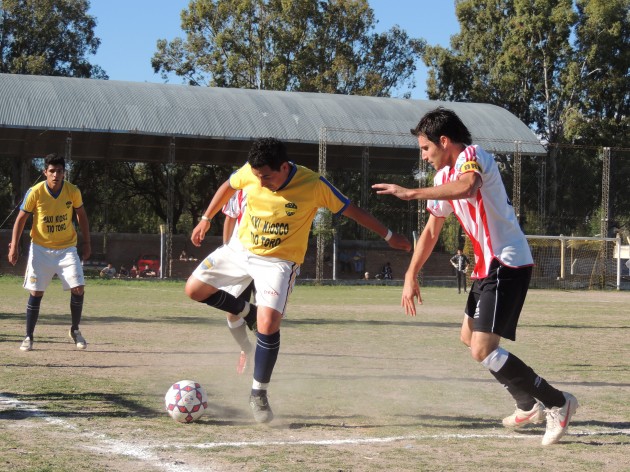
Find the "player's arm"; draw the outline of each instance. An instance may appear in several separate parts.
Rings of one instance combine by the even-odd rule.
[[[192,232],[191,241],[196,247],[199,247],[211,225],[210,220],[218,213],[234,194],[237,191],[230,186],[229,181],[225,181],[219,188],[212,199],[202,218]],[[204,216],[207,219],[203,219]]]
[[[441,230],[444,224],[444,218],[440,218],[430,215],[429,219],[416,244],[412,258],[408,268],[405,274],[403,291],[401,304],[405,309],[406,314],[412,316],[416,316],[415,298],[417,297],[419,305],[422,301],[419,285],[417,279],[419,273],[432,252],[437,242]]]
[[[456,180],[440,185],[428,187],[409,189],[393,184],[383,183],[375,184],[371,187],[375,189],[377,194],[392,195],[404,200],[410,200],[414,199],[423,200],[456,200],[474,197],[482,184],[482,180],[480,174],[473,172],[468,172],[463,174]]]
[[[87,213],[83,205],[80,207],[75,209],[76,214],[78,223],[81,231],[82,239],[82,260],[84,261],[88,260],[91,254],[91,242],[89,224]]]
[[[384,238],[387,236],[389,229],[371,214],[352,203],[350,203],[343,212],[343,215],[357,222],[357,223]],[[411,250],[411,244],[409,240],[402,235],[393,232],[391,238],[387,241],[390,247],[407,251]]]
[[[9,245],[8,260],[12,265],[16,265],[19,255],[19,244],[20,238],[23,232],[26,222],[31,214],[21,210],[20,210],[17,217],[13,227],[11,243]]]
[[[223,228],[223,243],[226,244],[230,241],[232,235],[237,221],[237,219],[230,216],[229,217],[226,213]]]

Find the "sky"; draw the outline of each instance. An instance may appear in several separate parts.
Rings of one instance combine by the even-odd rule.
[[[164,82],[160,75],[153,72],[150,61],[156,50],[156,43],[158,39],[172,40],[176,37],[184,37],[180,24],[180,12],[187,7],[189,0],[91,0],[89,12],[97,21],[96,34],[101,40],[101,44],[95,56],[90,59],[91,63],[101,66],[112,80],[160,83]],[[407,32],[410,37],[424,38],[428,44],[449,47],[450,37],[459,31],[459,25],[455,16],[454,0],[368,0],[378,22],[376,28],[378,32],[389,30],[393,25],[398,25]],[[415,79],[416,87],[412,92],[412,99],[425,99],[426,68],[422,61],[418,61]],[[182,79],[175,77],[168,83],[180,84]]]

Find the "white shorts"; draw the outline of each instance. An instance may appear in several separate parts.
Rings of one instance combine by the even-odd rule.
[[[63,249],[50,249],[31,243],[29,255],[23,287],[30,291],[45,291],[56,273],[62,282],[63,290],[69,290],[76,287],[85,285],[84,275],[80,259],[75,246]]]
[[[192,274],[195,278],[206,284],[226,291],[234,296],[240,295],[253,280],[255,285],[256,293],[256,304],[269,307],[283,314],[286,308],[288,299],[300,270],[300,265],[293,262],[271,257],[257,256],[245,250],[237,251],[228,246],[224,245],[214,251],[202,261]]]

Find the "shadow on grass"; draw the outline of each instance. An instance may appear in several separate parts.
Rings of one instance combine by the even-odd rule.
[[[197,324],[201,323],[208,324],[225,325],[225,316],[219,311],[209,311],[207,316],[176,316],[178,315],[167,316],[153,315],[145,317],[130,317],[125,315],[91,316],[88,312],[82,319],[83,323],[90,323],[90,325],[122,323],[162,323],[185,324]],[[71,319],[69,308],[67,313],[59,314],[41,313],[37,325],[70,325]],[[0,313],[0,320],[14,320],[19,324],[25,323],[25,317],[24,313]]]
[[[282,321],[283,326],[304,325],[354,325],[377,326],[393,326],[416,327],[461,328],[461,322],[457,323],[449,322],[430,322],[416,321],[412,322],[408,321],[366,320],[341,319],[319,318],[294,319],[289,318]]]
[[[77,418],[91,418],[100,417],[117,418],[134,417],[147,418],[157,416],[155,408],[148,408],[146,404],[132,398],[136,396],[129,394],[125,395],[99,392],[71,393],[52,392],[37,394],[16,394],[0,392],[0,400],[15,406],[10,409],[0,410],[0,420],[4,419],[21,420],[36,417]]]

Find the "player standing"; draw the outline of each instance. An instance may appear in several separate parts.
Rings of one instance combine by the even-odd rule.
[[[70,308],[72,321],[69,334],[78,349],[86,349],[87,343],[79,331],[84,299],[84,276],[82,266],[77,251],[77,234],[72,223],[73,212],[76,214],[83,241],[82,258],[87,261],[91,252],[89,225],[81,194],[78,188],[65,180],[65,159],[55,154],[49,154],[44,161],[45,167],[43,172],[46,180],[30,188],[25,196],[13,228],[8,257],[9,262],[13,265],[17,263],[19,252],[19,241],[28,218],[32,215],[31,244],[23,287],[30,292],[26,310],[26,336],[20,348],[23,352],[33,350],[34,331],[39,315],[41,301],[45,291],[55,274],[60,278],[63,288],[71,291]]]
[[[408,240],[401,235],[395,234],[370,214],[353,204],[323,177],[315,172],[289,161],[285,144],[273,137],[254,141],[248,156],[248,163],[235,172],[217,191],[198,225],[194,228],[191,238],[193,244],[199,247],[211,225],[210,221],[238,189],[243,190],[247,196],[247,205],[239,229],[239,239],[245,250],[240,252],[224,245],[213,252],[204,260],[187,281],[186,294],[192,299],[244,318],[250,328],[257,322],[257,340],[253,381],[250,397],[250,406],[257,422],[266,423],[274,418],[267,396],[267,391],[280,348],[280,325],[287,303],[306,251],[310,229],[318,208],[323,207],[350,218],[384,238],[394,248],[409,250],[411,246]],[[253,280],[255,284],[257,306],[235,298],[231,293],[236,286],[240,291]]]
[[[245,251],[238,238],[238,229],[245,210],[247,198],[244,192],[239,189],[230,199],[221,210],[225,216],[225,221],[223,227],[223,244],[229,246],[235,251],[240,252]],[[236,370],[238,374],[243,374],[246,368],[250,356],[253,349],[248,337],[245,320],[242,317],[226,312],[228,326],[231,334],[239,346],[241,350]],[[239,295],[238,291],[242,288],[238,285],[238,290],[231,294],[242,300],[250,302],[254,288],[253,280]]]
[[[493,157],[477,145],[473,145],[469,131],[455,113],[439,107],[425,115],[411,133],[417,137],[423,158],[437,170],[432,188],[407,189],[393,184],[373,184],[378,194],[390,194],[404,200],[417,199],[428,200],[429,219],[419,239],[405,277],[401,304],[408,315],[416,316],[415,299],[422,303],[417,276],[435,246],[446,217],[454,212],[473,244],[476,264],[471,277],[474,281],[467,301],[460,339],[471,349],[472,357],[490,370],[492,374],[512,395],[516,402],[516,411],[502,421],[506,427],[517,427],[542,421],[543,407],[547,418],[547,428],[542,441],[543,445],[555,444],[565,433],[569,423],[578,406],[576,398],[551,386],[519,358],[499,346],[501,337],[514,340],[518,320],[529,286],[533,261],[527,241],[520,228]]]

